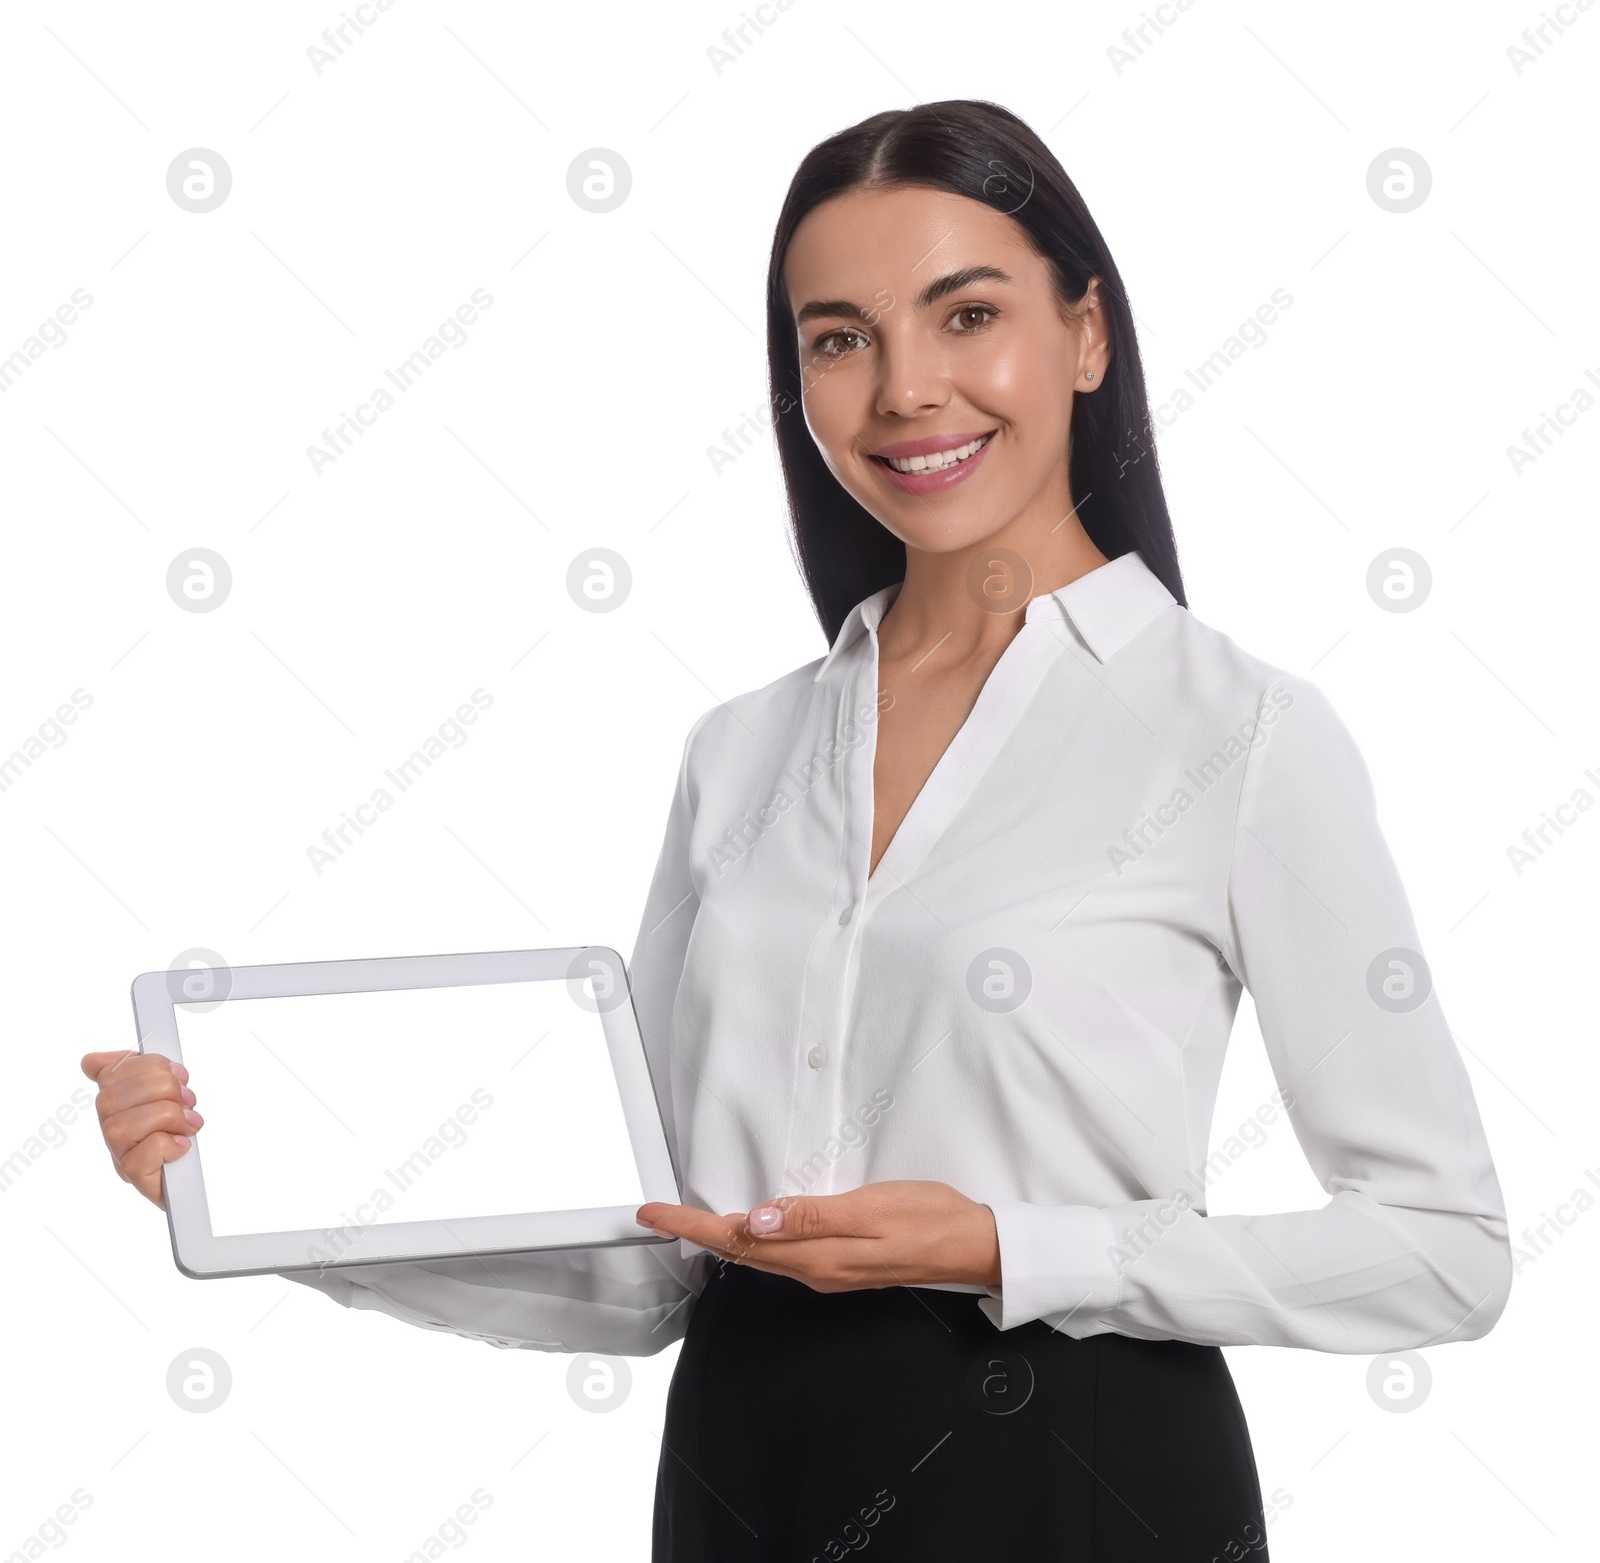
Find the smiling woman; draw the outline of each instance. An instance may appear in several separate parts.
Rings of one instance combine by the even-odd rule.
[[[342,1303],[506,1347],[648,1355],[679,1339],[655,1490],[656,1563],[839,1557],[872,1541],[880,1559],[1203,1560],[1265,1553],[1264,1505],[1244,1416],[1220,1348],[1248,1343],[1367,1355],[1480,1337],[1506,1306],[1510,1269],[1504,1205],[1478,1114],[1353,739],[1316,687],[1251,655],[1189,613],[1155,455],[1131,308],[1103,238],[1052,152],[1017,118],[990,103],[943,102],[877,115],[819,144],[800,164],[780,213],[768,279],[771,393],[798,560],[829,644],[825,656],[704,713],[688,735],[629,977],[684,1201],[641,1206],[636,1219],[679,1243],[296,1274]],[[1232,1021],[1249,987],[1284,1110],[1329,1200],[1317,1210],[1208,1215],[1208,1139]],[[160,1059],[91,1054],[105,1134],[124,1176],[158,1200],[160,1167],[186,1149],[196,1093]]]
[[[936,451],[994,435],[1010,408],[1021,414],[1007,432],[1015,454],[978,512],[963,511],[965,539],[999,530],[1053,475],[1051,528],[1073,516],[1107,559],[1135,549],[1180,604],[1185,601],[1170,522],[1155,460],[1130,465],[1125,448],[1141,448],[1152,425],[1132,315],[1119,272],[1087,207],[1048,149],[1020,121],[990,105],[956,103],[876,116],[816,147],[798,170],[779,218],[767,278],[767,334],[772,396],[777,407],[805,401],[806,428],[794,417],[778,418],[778,443],[803,573],[830,640],[862,597],[905,577],[906,547],[945,537],[946,515],[903,501],[892,513],[901,524],[878,514],[875,498],[943,491],[894,483],[870,469],[874,458],[927,455],[891,439],[870,449],[851,444],[862,396],[874,375],[891,368],[898,398],[915,397],[917,374],[958,374],[975,426],[929,436]],[[903,417],[914,408],[890,403],[883,412]]]
[[[1078,192],[1038,137],[997,106],[956,101],[878,115],[822,143],[801,164],[779,218],[767,286],[770,389],[798,559],[832,649],[821,662],[709,713],[695,726],[634,964],[636,992],[660,1020],[686,1172],[685,1206],[646,1205],[639,1218],[683,1239],[689,1265],[709,1251],[669,1399],[656,1508],[656,1559],[789,1557],[824,1551],[841,1514],[892,1558],[1206,1559],[1242,1546],[1265,1558],[1267,1519],[1242,1411],[1219,1346],[1255,1342],[1336,1351],[1382,1351],[1483,1334],[1504,1306],[1509,1278],[1504,1207],[1463,1067],[1437,1006],[1367,1004],[1373,965],[1419,942],[1353,742],[1318,690],[1249,656],[1187,614],[1130,309],[1118,271]],[[1206,1140],[1232,1016],[1248,980],[1286,1109],[1331,1200],[1322,1210],[1250,1218],[1205,1215]],[[738,876],[698,868],[720,821],[875,704],[873,735],[742,852]],[[840,1161],[797,1198],[786,1168],[847,1101],[887,1082],[897,1110],[855,1162]],[[1124,862],[1104,850],[1199,767],[1184,830],[1144,834]]]

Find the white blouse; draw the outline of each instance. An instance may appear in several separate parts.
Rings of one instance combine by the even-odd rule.
[[[632,989],[688,1204],[726,1214],[784,1193],[837,1193],[879,1180],[938,1179],[993,1209],[1003,1274],[998,1288],[964,1286],[1001,1331],[1040,1318],[1067,1333],[1374,1353],[1482,1336],[1502,1313],[1512,1276],[1504,1204],[1470,1085],[1429,975],[1405,893],[1377,822],[1371,780],[1352,738],[1320,690],[1249,655],[1180,606],[1134,552],[1028,604],[1023,623],[870,876],[875,721],[895,691],[879,690],[877,627],[897,587],[853,609],[827,656],[704,714],[691,730],[631,968]],[[683,1334],[709,1255],[686,1241],[676,1245],[374,1267],[294,1278],[352,1305],[506,1346],[651,1354]],[[1329,1200],[1318,1209],[1276,1214],[1207,1216],[1206,1186],[1237,1152],[1209,1146],[1218,1080],[1242,986],[1252,993],[1278,1091],[1256,1119],[1286,1115]]]

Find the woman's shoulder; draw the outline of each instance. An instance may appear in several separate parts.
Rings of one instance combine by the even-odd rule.
[[[733,695],[704,710],[690,728],[685,741],[685,753],[703,754],[733,749],[748,757],[784,740],[809,713],[818,695],[816,677],[825,659],[820,656],[755,688]]]
[[[1233,636],[1196,615],[1191,609],[1172,614],[1169,623],[1171,666],[1187,699],[1199,705],[1213,704],[1232,710],[1240,704],[1269,700],[1275,690],[1286,687],[1317,702],[1326,703],[1326,697],[1312,677],[1294,671],[1241,645]]]
[[[1186,611],[1173,615],[1174,661],[1178,686],[1176,703],[1211,728],[1232,727],[1236,721],[1249,730],[1248,747],[1272,751],[1270,759],[1258,758],[1252,767],[1259,776],[1271,776],[1277,784],[1304,782],[1313,777],[1338,778],[1348,787],[1369,792],[1372,782],[1357,739],[1322,683],[1307,673],[1297,673],[1240,646],[1231,636]]]
[[[1272,770],[1322,763],[1346,773],[1364,772],[1356,739],[1322,684],[1308,673],[1298,673],[1249,649],[1187,608],[1179,608],[1154,620],[1146,633],[1133,643],[1128,694],[1138,697],[1141,713],[1154,730],[1183,746],[1208,743],[1212,736],[1247,732],[1255,736],[1242,740],[1251,747],[1264,747],[1267,729],[1272,729],[1280,755]]]

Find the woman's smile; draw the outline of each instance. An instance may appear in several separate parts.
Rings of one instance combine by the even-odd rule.
[[[906,492],[917,495],[941,493],[965,481],[977,470],[998,431],[992,429],[984,433],[937,435],[892,443],[871,454],[872,462],[888,481]]]

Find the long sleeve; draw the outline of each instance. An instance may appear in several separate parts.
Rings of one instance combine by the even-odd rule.
[[[1109,1207],[995,1204],[1004,1276],[981,1306],[1003,1330],[1043,1316],[1075,1338],[1105,1332],[1222,1345],[1256,1343],[1363,1354],[1475,1338],[1488,1332],[1506,1305],[1512,1276],[1504,1205],[1470,1083],[1423,961],[1409,903],[1377,821],[1371,777],[1350,734],[1318,688],[1286,677],[1275,685],[1289,695],[1265,739],[1247,757],[1235,818],[1220,954],[1254,1001],[1272,1069],[1300,1145],[1330,1201],[1315,1210],[1259,1215],[1203,1215],[1186,1196],[1139,1200]]]
[[[284,1273],[284,1278],[319,1290],[346,1307],[377,1310],[419,1327],[453,1333],[499,1347],[641,1356],[652,1355],[683,1336],[694,1299],[704,1283],[704,1255],[684,1259],[679,1243],[556,1251]],[[692,815],[686,771],[694,729],[686,742],[664,839],[630,964],[630,985],[675,1167],[682,1166],[673,1117],[668,1066],[674,1001],[697,906],[689,869],[688,845]]]

